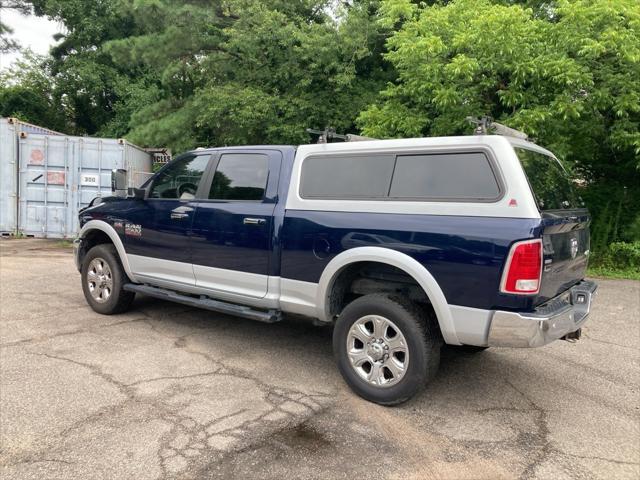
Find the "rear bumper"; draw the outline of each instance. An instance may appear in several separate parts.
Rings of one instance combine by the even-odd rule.
[[[494,311],[491,321],[488,338],[488,346],[513,347],[537,347],[547,344],[579,329],[585,323],[591,308],[591,303],[597,291],[597,283],[590,281],[584,280],[566,292],[530,313],[523,313],[503,311]]]

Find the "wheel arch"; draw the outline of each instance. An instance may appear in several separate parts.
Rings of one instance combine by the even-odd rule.
[[[111,225],[101,220],[91,220],[85,224],[80,231],[78,237],[81,241],[91,237],[92,233],[100,232],[108,237],[110,241],[115,247],[119,258],[125,272],[131,281],[136,281],[134,276],[131,270],[123,243],[119,235]]]
[[[411,257],[401,252],[381,247],[359,247],[344,251],[332,259],[325,268],[321,276],[318,287],[316,301],[317,317],[328,322],[332,320],[330,298],[336,281],[344,270],[355,263],[366,262],[381,263],[395,267],[412,277],[425,293],[432,305],[440,327],[441,332],[446,343],[457,345],[461,344],[456,333],[452,315],[445,296],[432,274],[421,264]]]

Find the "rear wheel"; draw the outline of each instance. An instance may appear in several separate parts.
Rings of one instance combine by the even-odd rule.
[[[108,315],[124,312],[129,309],[136,293],[123,290],[123,286],[128,281],[119,259],[115,247],[111,244],[101,244],[90,249],[83,260],[81,272],[82,285],[85,298],[93,310],[99,313]]]
[[[336,324],[333,336],[333,347],[339,369],[344,379],[357,394],[370,401],[385,405],[393,405],[406,401],[422,389],[435,374],[439,365],[441,340],[439,333],[429,320],[424,311],[415,304],[403,298],[381,294],[374,294],[360,297],[345,307]]]

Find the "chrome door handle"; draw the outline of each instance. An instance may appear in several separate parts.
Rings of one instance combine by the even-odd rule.
[[[193,211],[193,208],[192,208],[188,206],[179,206],[171,211],[170,216],[171,219],[177,219],[175,220],[184,219],[188,217],[189,217],[189,213]]]
[[[248,225],[262,225],[266,223],[266,220],[262,218],[255,218],[245,217],[243,220],[243,224]]]

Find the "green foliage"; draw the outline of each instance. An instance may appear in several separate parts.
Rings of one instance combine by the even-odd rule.
[[[41,124],[55,130],[64,128],[65,120],[64,115],[60,110],[52,95],[53,85],[49,67],[45,57],[38,56],[27,50],[22,59],[15,64],[12,68],[0,73],[0,117],[16,117],[28,122]]]
[[[613,263],[622,267],[634,268],[640,271],[640,242],[627,243],[625,242],[614,242],[609,247],[610,254],[614,259]]]
[[[46,16],[63,24],[65,33],[59,35],[60,42],[52,49],[46,63],[48,72],[52,77],[52,85],[49,94],[66,119],[64,132],[94,135],[104,129],[109,132],[129,130],[122,128],[122,121],[115,116],[129,111],[121,104],[134,87],[126,84],[145,82],[148,73],[117,64],[103,49],[105,42],[115,39],[129,37],[133,32],[134,26],[129,13],[120,0],[107,1],[99,0],[32,0],[32,5],[36,14]]]
[[[485,113],[527,133],[564,156],[581,153],[605,140],[607,148],[629,155],[640,146],[638,127],[640,107],[640,7],[635,0],[598,1],[585,0],[559,1],[557,7],[548,10],[548,18],[540,18],[531,10],[517,5],[505,6],[486,0],[456,0],[443,5],[418,7],[408,0],[385,0],[381,9],[383,26],[400,25],[389,37],[386,57],[398,71],[397,80],[383,91],[381,100],[363,113],[359,120],[366,134],[388,137],[393,136],[448,134],[465,131],[464,116]],[[629,163],[638,167],[638,156],[633,156]],[[589,157],[582,159],[585,169],[590,166]],[[585,130],[595,135],[586,141]]]
[[[263,143],[304,143],[308,139],[304,128],[331,125],[343,130],[352,130],[357,113],[373,100],[386,79],[379,54],[383,47],[383,39],[378,33],[372,19],[375,13],[372,2],[358,2],[337,12],[337,21],[326,14],[324,2],[299,0],[292,2],[274,0],[267,2],[237,1],[206,7],[158,3],[136,2],[138,16],[145,19],[151,15],[144,10],[153,6],[157,18],[164,19],[144,35],[111,42],[105,47],[119,61],[126,61],[160,72],[159,99],[137,111],[131,118],[131,139],[144,144],[161,142],[177,151],[197,146]],[[170,48],[165,47],[171,37]]]
[[[18,48],[17,44],[14,40],[9,37],[14,31],[4,23],[0,22],[0,53],[9,52]]]
[[[588,205],[593,218],[591,229],[591,249],[597,254],[606,250],[609,244],[618,241],[625,241],[630,242],[640,239],[640,197],[637,193],[637,188],[626,188],[612,182],[600,182],[582,190],[583,196]]]
[[[640,279],[640,240],[633,242],[615,242],[610,245],[602,252],[591,259],[590,274],[594,275],[609,276],[636,279]]]

